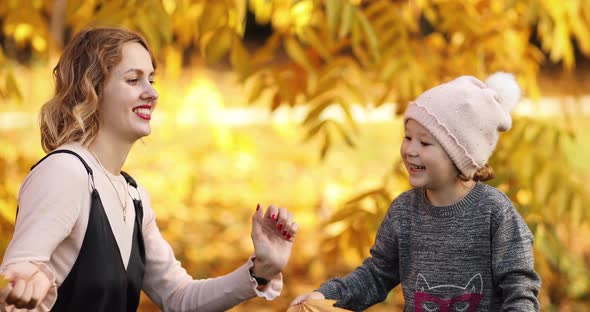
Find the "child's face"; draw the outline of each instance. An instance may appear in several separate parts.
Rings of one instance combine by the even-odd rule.
[[[439,143],[430,133],[427,129],[413,119],[409,119],[405,125],[405,135],[400,150],[402,158],[409,175],[409,181],[412,187],[424,187],[431,190],[440,190],[454,183],[457,179],[458,172],[451,159]]]

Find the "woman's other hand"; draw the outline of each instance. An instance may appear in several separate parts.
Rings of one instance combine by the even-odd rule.
[[[255,275],[265,279],[270,280],[282,271],[286,265],[290,257],[293,241],[298,229],[298,225],[293,220],[293,215],[284,208],[277,208],[273,205],[269,206],[264,214],[259,204],[255,213],[252,218],[252,231],[251,235],[255,251],[254,267],[252,269]]]
[[[316,291],[304,294],[297,297],[291,302],[290,306],[293,306],[298,305],[302,303],[307,300],[312,300],[316,299],[321,300],[325,299],[325,296],[321,293]]]
[[[22,309],[34,309],[45,297],[52,283],[48,278],[46,274],[40,270],[38,266],[29,262],[22,262],[6,266],[1,273],[5,279],[10,280],[10,283],[0,290],[0,304],[13,305],[17,308]]]

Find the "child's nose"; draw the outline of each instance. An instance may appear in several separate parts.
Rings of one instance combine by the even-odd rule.
[[[410,143],[406,151],[407,155],[413,157],[419,156],[418,155],[417,146],[413,143],[414,142]]]

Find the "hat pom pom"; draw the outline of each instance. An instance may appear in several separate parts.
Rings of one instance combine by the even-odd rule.
[[[490,76],[486,79],[485,84],[496,92],[499,98],[500,103],[507,113],[509,112],[515,107],[519,100],[521,95],[521,90],[515,78],[512,74],[503,72],[496,72]]]

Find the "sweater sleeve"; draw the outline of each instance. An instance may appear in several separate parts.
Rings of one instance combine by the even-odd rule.
[[[46,159],[31,171],[24,181],[19,194],[19,208],[13,236],[4,256],[1,270],[5,269],[9,265],[27,262],[36,266],[45,273],[52,284],[46,296],[34,311],[49,311],[55,303],[57,296],[57,289],[55,273],[49,262],[56,248],[70,233],[77,219],[83,204],[89,200],[90,194],[89,178],[82,164],[74,156],[65,154],[57,154]],[[4,308],[0,304],[0,311]]]
[[[541,283],[540,276],[534,271],[533,236],[523,219],[510,202],[494,217],[492,230],[496,229],[492,237],[492,259],[494,282],[494,287],[502,295],[503,301],[502,311],[539,311],[538,295]]]
[[[393,205],[389,210],[380,226],[376,237],[375,242],[370,251],[370,256],[364,260],[362,265],[358,267],[352,272],[344,277],[340,278],[334,278],[322,284],[318,290],[328,299],[338,300],[335,306],[356,311],[363,310],[371,306],[384,300],[391,289],[400,283],[398,245],[398,238],[396,226],[397,223],[394,216],[395,209]]]
[[[201,312],[214,311],[225,311],[239,304],[244,301],[257,296],[272,300],[280,294],[283,283],[281,274],[271,280],[262,290],[258,290],[256,282],[250,275],[249,270],[254,264],[251,258],[244,264],[229,274],[220,277],[198,280],[194,280],[186,271],[176,259],[171,247],[162,236],[157,226],[154,212],[151,206],[147,192],[140,188],[144,209],[143,232],[146,254],[146,268],[143,289],[156,305],[164,311],[173,312],[186,312],[197,311]]]

